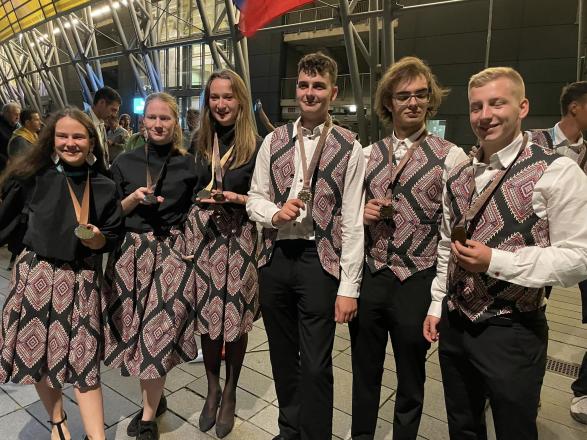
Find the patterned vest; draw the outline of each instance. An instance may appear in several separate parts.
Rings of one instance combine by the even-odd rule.
[[[512,252],[524,247],[533,246],[546,247],[550,245],[549,237],[548,218],[538,218],[532,206],[533,189],[549,165],[560,156],[551,150],[529,143],[487,203],[483,211],[468,226],[468,237],[485,244],[490,247]],[[448,305],[450,310],[459,309],[472,321],[482,321],[491,317],[516,311],[524,312],[538,309],[543,304],[544,288],[530,288],[493,278],[483,273],[471,273],[459,267],[451,253],[449,260],[447,278]],[[463,162],[452,171],[447,182],[447,194],[452,211],[451,227],[456,226],[469,205],[470,180],[473,176],[473,170],[470,162]]]
[[[531,141],[545,148],[554,149],[554,127],[549,129],[542,129],[530,130],[531,137]],[[577,162],[583,171],[587,174],[587,141],[584,141],[582,146],[580,148],[579,155],[577,159]]]
[[[366,227],[366,260],[372,274],[388,266],[401,281],[420,271],[435,265],[440,221],[442,211],[442,178],[446,156],[454,144],[429,134],[415,151],[398,178],[393,191],[393,204],[394,208],[393,221],[385,220]],[[384,198],[390,182],[389,148],[392,144],[392,136],[373,144],[366,171],[366,199]]]
[[[334,125],[328,136],[312,181],[313,194],[311,212],[313,220],[316,244],[322,268],[339,280],[340,274],[340,259],[342,243],[341,221],[342,198],[348,162],[352,152],[356,135],[348,130]],[[271,180],[270,191],[270,199],[279,207],[286,203],[292,184],[295,170],[294,157],[295,150],[294,123],[289,123],[274,130],[270,147],[270,176]],[[271,228],[264,228],[262,232],[263,241],[259,261],[259,267],[265,266],[270,261],[274,244],[278,231]]]

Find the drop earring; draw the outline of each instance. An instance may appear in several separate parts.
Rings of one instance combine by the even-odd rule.
[[[97,160],[95,155],[94,155],[92,151],[91,151],[87,154],[86,159],[86,161],[88,165],[92,166],[96,161]]]

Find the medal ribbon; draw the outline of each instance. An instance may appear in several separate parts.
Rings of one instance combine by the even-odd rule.
[[[394,167],[393,164],[395,149],[392,142],[388,150],[389,154],[390,179],[390,183],[388,188],[386,192],[386,198],[391,199],[392,195],[393,189],[401,173],[412,156],[414,152],[419,146],[421,142],[428,134],[425,128],[420,135],[408,149],[398,164],[398,165]]]
[[[330,115],[326,120],[317,145],[311,160],[309,167],[308,168],[302,132],[301,119],[297,126],[297,134],[299,145],[302,164],[303,178],[303,187],[301,191],[310,191],[310,181],[315,170],[332,124]]]
[[[516,156],[508,166],[507,168],[499,171],[497,175],[475,200],[475,202],[471,203],[476,190],[475,179],[475,172],[473,168],[469,189],[469,199],[467,212],[461,218],[455,228],[462,228],[466,231],[465,226],[483,210],[489,200],[501,183],[506,175],[512,167],[526,147],[528,140],[528,134],[524,132],[523,142]],[[483,153],[481,146],[477,152],[476,156],[479,161]],[[473,159],[471,159],[471,166],[473,162]]]
[[[173,151],[173,147],[169,152],[158,174],[156,181],[153,183],[152,177],[150,172],[149,159],[148,145],[149,144],[145,143],[144,148],[145,148],[146,166],[146,183],[148,189],[154,192],[162,176],[164,170],[168,162]]]
[[[209,191],[212,189],[213,182],[216,181],[216,191],[223,192],[223,179],[226,172],[230,166],[234,158],[232,154],[234,148],[234,144],[230,146],[227,152],[220,158],[218,135],[215,132],[213,146],[212,165],[211,167],[212,171],[212,178],[208,185],[205,189]]]
[[[70,183],[69,178],[65,176],[70,195],[74,208],[78,224],[83,225],[87,225],[89,218],[90,189],[90,175],[88,170],[86,182],[84,189],[81,206],[77,197]]]

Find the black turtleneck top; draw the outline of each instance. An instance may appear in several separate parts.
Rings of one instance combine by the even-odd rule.
[[[182,223],[185,219],[191,204],[191,200],[196,180],[194,157],[190,154],[183,155],[177,151],[170,152],[172,145],[154,145],[147,142],[148,154],[148,161],[152,180],[154,184],[162,169],[160,178],[154,194],[164,197],[164,202],[157,205],[146,205],[140,204],[124,218],[124,224],[127,231],[142,233],[152,231],[159,235],[166,235],[172,226]],[[120,154],[113,163],[110,171],[117,186],[118,195],[121,200],[127,197],[140,187],[146,187],[146,176],[147,156],[144,147],[136,149]]]
[[[238,168],[232,169],[228,169],[225,173],[223,181],[223,190],[245,195],[247,194],[249,190],[256,161],[256,157],[261,143],[260,139],[254,154],[248,162]],[[195,186],[195,193],[206,187],[212,178],[211,163],[200,155],[196,155],[196,166],[197,182]],[[234,126],[225,127],[215,123],[215,129],[219,139],[219,152],[221,158],[228,150],[233,142],[235,133]],[[216,181],[214,181],[212,188],[216,189]]]
[[[40,170],[36,175],[25,180],[14,178],[7,181],[2,191],[3,201],[0,205],[0,244],[10,240],[14,242],[15,235],[19,235],[22,244],[42,257],[62,261],[78,261],[91,255],[113,251],[122,232],[121,207],[117,198],[115,185],[112,180],[90,168],[90,203],[89,222],[99,228],[106,238],[106,245],[98,251],[93,251],[80,243],[79,239],[73,233],[78,224],[74,208],[67,185],[66,176],[70,181],[73,190],[81,204],[87,177],[88,166],[74,167],[61,163],[59,167],[52,165]]]

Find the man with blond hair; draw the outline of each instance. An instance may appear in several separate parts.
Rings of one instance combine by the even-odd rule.
[[[575,161],[534,144],[521,130],[521,123],[530,111],[523,80],[517,71],[507,67],[488,68],[470,78],[468,90],[470,122],[479,143],[477,156],[455,168],[449,176],[443,199],[443,219],[438,250],[438,272],[432,288],[432,302],[424,326],[424,335],[430,342],[439,340],[439,356],[451,439],[485,439],[484,408],[486,397],[490,400],[497,439],[538,439],[536,420],[541,387],[545,371],[548,336],[548,328],[543,309],[544,287],[550,285],[570,286],[587,277],[587,223],[577,220],[587,217],[587,178]]]
[[[438,228],[442,211],[442,192],[449,170],[468,158],[462,149],[443,139],[426,132],[426,120],[435,113],[447,91],[439,86],[429,67],[419,58],[405,57],[390,67],[381,80],[377,91],[375,109],[379,117],[393,129],[391,135],[363,149],[367,169],[365,183],[367,200],[364,217],[366,228],[366,258],[357,318],[349,323],[352,345],[353,385],[352,437],[356,440],[373,439],[377,422],[385,352],[389,336],[393,347],[398,383],[394,409],[393,440],[416,440],[423,407],[426,353],[431,344],[422,337],[421,326],[430,305],[430,287],[435,274]]]

